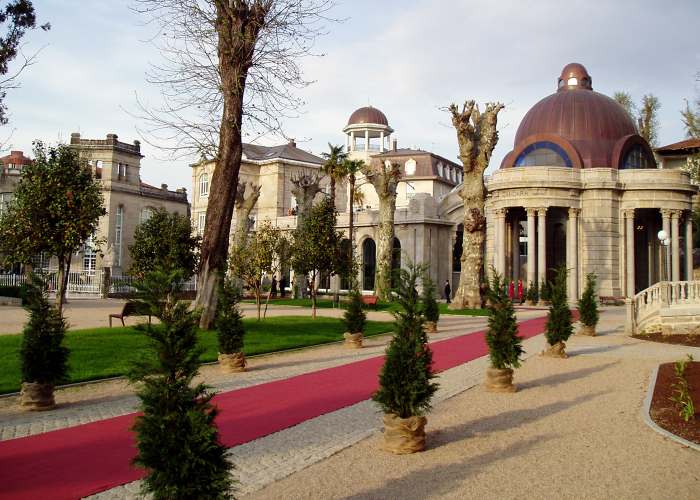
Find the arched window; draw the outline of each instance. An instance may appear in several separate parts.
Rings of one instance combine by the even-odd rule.
[[[653,167],[646,150],[640,144],[633,144],[627,151],[622,167],[624,169],[647,169]]]
[[[200,197],[204,197],[208,196],[209,192],[209,175],[208,173],[204,173],[200,178]]]
[[[576,78],[575,77],[571,77],[570,79],[569,77],[567,84],[573,86],[578,85],[578,82]]]
[[[369,238],[362,243],[362,259],[363,281],[363,290],[374,290],[375,281],[376,259],[376,245],[373,239]]]
[[[516,160],[514,167],[535,166],[553,166],[573,168],[572,162],[565,150],[553,142],[538,142],[525,148],[520,154]]]

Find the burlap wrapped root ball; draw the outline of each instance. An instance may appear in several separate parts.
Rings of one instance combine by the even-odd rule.
[[[382,442],[380,444],[380,449],[386,451],[399,455],[413,453],[424,450],[426,439],[425,425],[428,419],[424,416],[413,416],[403,419],[394,414],[385,414],[382,421],[385,428]]]
[[[567,359],[568,355],[565,352],[565,347],[566,347],[564,342],[559,342],[552,346],[547,342],[546,345],[546,349],[541,352],[541,356],[554,358]]]
[[[363,333],[352,334],[352,333],[347,332],[344,333],[345,343],[345,348],[352,349],[358,349],[362,348]]]
[[[513,369],[507,369],[503,370],[495,368],[490,368],[486,370],[486,379],[483,383],[486,387],[487,392],[508,393],[512,393],[517,392],[517,387],[512,385],[513,375]]]
[[[433,334],[438,332],[437,327],[437,323],[433,321],[424,321],[422,325],[423,331],[427,334]]]
[[[45,411],[54,409],[56,406],[54,395],[55,384],[43,384],[23,382],[21,390],[20,409],[27,411]]]
[[[247,367],[247,362],[245,358],[245,353],[242,351],[237,353],[227,354],[219,353],[218,359],[223,373],[234,373],[245,372]]]

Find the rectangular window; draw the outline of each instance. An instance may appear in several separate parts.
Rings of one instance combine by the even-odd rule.
[[[206,216],[206,212],[199,212],[198,215],[198,232],[201,236],[203,234],[205,225]]]
[[[115,252],[114,259],[114,267],[121,266],[121,257],[122,235],[122,225],[124,208],[120,205],[117,209],[115,219],[115,235],[114,248]]]
[[[7,208],[7,204],[14,194],[10,193],[0,193],[0,219],[6,212]]]
[[[90,236],[84,243],[83,248],[83,271],[91,275],[95,275],[96,265],[96,251],[94,247],[94,236]]]

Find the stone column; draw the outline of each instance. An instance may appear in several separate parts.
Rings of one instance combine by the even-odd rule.
[[[380,152],[384,152],[385,150],[385,138],[384,131],[383,131],[381,132],[380,133]]]
[[[537,287],[536,278],[536,217],[536,208],[527,208],[527,287],[531,282]]]
[[[501,208],[499,209],[494,209],[493,212],[495,220],[495,226],[496,232],[494,253],[495,255],[495,260],[494,265],[497,272],[503,276],[505,275],[506,259],[506,234],[505,221],[506,209]]]
[[[517,285],[517,282],[520,278],[520,258],[519,237],[519,233],[520,225],[518,220],[513,219],[511,222],[511,241],[512,275],[512,279]]]
[[[567,244],[566,248],[567,256],[567,267],[570,273],[569,278],[569,291],[568,295],[570,300],[574,301],[578,299],[579,295],[578,274],[578,233],[577,229],[578,223],[578,216],[580,212],[580,208],[569,208],[568,212],[569,216],[569,221],[567,235]]]
[[[370,142],[369,136],[369,132],[367,129],[365,132],[365,151],[369,152],[368,151],[370,150],[369,146]]]
[[[626,250],[626,273],[627,277],[626,284],[626,297],[633,298],[635,294],[635,280],[634,237],[634,209],[631,210],[624,210],[623,215],[625,219],[626,235],[625,234]]]
[[[352,151],[355,151],[356,140],[355,137],[355,131],[351,131],[351,133],[350,146]]]
[[[685,219],[685,243],[686,265],[686,280],[691,282],[694,278],[693,273],[693,223],[692,212],[688,212]]]
[[[348,134],[346,134],[346,140],[345,151],[348,152],[350,151],[350,135]]]
[[[678,209],[671,212],[671,249],[672,279],[674,281],[680,281],[680,251],[679,228],[679,220],[681,213]]]
[[[548,209],[547,207],[537,208],[538,216],[538,246],[537,250],[538,258],[538,276],[537,287],[541,285],[542,281],[546,281],[547,264],[546,257],[546,213]]]
[[[671,280],[670,263],[671,258],[670,253],[670,246],[665,246],[662,241],[660,245],[662,254],[661,256],[662,266],[661,281],[666,280]],[[660,210],[662,217],[662,228],[671,238],[671,210],[665,209]]]

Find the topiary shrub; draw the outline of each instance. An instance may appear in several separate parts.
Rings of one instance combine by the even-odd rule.
[[[424,414],[430,407],[430,401],[438,388],[438,384],[430,381],[436,377],[433,367],[432,352],[429,347],[427,335],[422,328],[424,319],[420,311],[416,289],[416,281],[427,269],[427,265],[415,265],[408,260],[407,269],[397,269],[394,293],[404,311],[392,312],[395,318],[396,332],[385,353],[385,361],[379,376],[379,389],[373,394],[372,399],[384,413],[396,415],[403,419]]]
[[[540,284],[539,293],[539,300],[545,302],[549,302],[551,299],[550,287],[546,280],[543,279]]]
[[[216,309],[215,326],[217,330],[218,347],[219,353],[226,354],[231,354],[239,352],[243,350],[244,342],[244,338],[246,331],[238,305],[239,299],[239,290],[236,285],[235,280],[230,277],[222,276],[219,280],[219,290]]]
[[[345,327],[347,332],[354,335],[363,332],[365,326],[367,313],[363,309],[363,302],[359,284],[360,283],[354,282],[348,295],[348,301],[344,316],[342,321]]]
[[[422,312],[425,317],[426,321],[437,323],[439,320],[440,315],[438,303],[435,299],[436,286],[434,281],[429,277],[427,270],[422,280],[423,284],[423,291],[421,299],[422,305]]]
[[[150,348],[139,361],[133,363],[126,376],[132,384],[138,384],[137,396],[140,400],[139,408],[141,412],[130,429],[137,434],[137,455],[131,462],[138,467],[146,470],[141,489],[143,495],[151,494],[154,500],[187,499],[217,500],[230,498],[233,481],[229,474],[234,465],[226,460],[227,452],[215,423],[219,410],[210,402],[215,393],[202,383],[191,385],[201,366],[200,355],[205,350],[198,346],[199,311],[189,311],[189,302],[180,300],[183,282],[183,271],[159,268],[145,274],[143,281],[137,283],[139,310],[158,318],[160,323],[140,323],[136,328],[148,337]]]
[[[488,320],[488,329],[485,334],[485,340],[489,348],[489,356],[491,367],[500,370],[507,370],[520,367],[520,359],[523,353],[522,342],[524,337],[518,336],[517,320],[515,314],[515,309],[508,293],[507,283],[496,270],[492,269],[492,279],[488,281],[487,296],[492,304],[492,314]]]
[[[528,286],[526,293],[526,300],[529,301],[535,302],[537,299],[537,288],[534,281],[529,281]]]
[[[29,313],[29,318],[24,327],[19,350],[21,381],[43,385],[63,382],[69,379],[69,370],[68,361],[71,351],[63,344],[68,325],[59,310],[51,306],[48,296],[47,284],[42,276],[35,274],[30,274],[25,287],[25,293],[27,300],[27,304],[23,306]]]
[[[551,285],[551,290],[550,307],[545,326],[545,336],[551,347],[560,342],[565,342],[570,338],[574,331],[572,322],[573,314],[569,307],[568,302],[566,280],[568,275],[568,271],[563,263],[556,270],[555,277]]]
[[[597,306],[596,290],[597,282],[597,276],[592,272],[586,274],[586,287],[581,297],[578,302],[579,319],[582,325],[589,327],[595,327],[599,320],[599,314]]]

